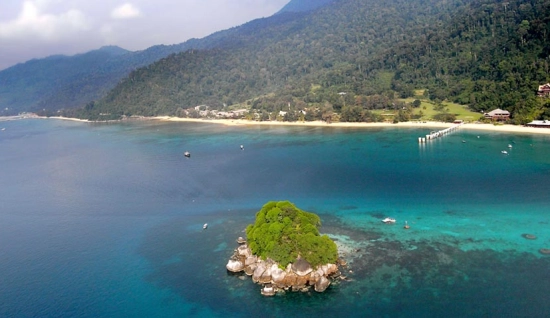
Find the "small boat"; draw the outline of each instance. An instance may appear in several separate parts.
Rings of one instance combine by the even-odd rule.
[[[244,150],[244,145],[240,145],[240,149],[243,150]]]
[[[186,151],[185,153],[184,151],[184,156],[188,158],[190,157],[190,152]]]
[[[508,154],[508,153],[506,150],[502,150],[501,153],[504,154]]]
[[[464,140],[462,140],[462,143],[466,143],[466,141]]]
[[[392,218],[386,217],[386,218],[382,220],[382,222],[387,224],[391,224],[396,222],[396,220]]]
[[[207,229],[208,225],[206,222],[203,226],[203,229]]]
[[[508,148],[512,148],[513,146],[510,144],[508,144]]]

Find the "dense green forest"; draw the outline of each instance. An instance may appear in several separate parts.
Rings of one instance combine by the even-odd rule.
[[[290,263],[295,262],[298,257],[305,259],[313,266],[335,263],[338,257],[337,245],[327,236],[319,234],[320,218],[315,214],[301,210],[288,201],[270,201],[264,205],[260,211],[256,213],[255,223],[247,226],[246,231],[248,244],[252,252],[264,259],[271,258],[284,268]]]
[[[209,50],[193,50],[171,55],[153,64],[134,71],[102,99],[90,103],[82,110],[66,114],[91,119],[110,119],[134,115],[152,116],[159,115],[185,116],[185,109],[199,105],[207,105],[214,109],[223,109],[236,104],[245,105],[265,119],[273,112],[286,111],[289,121],[304,116],[306,120],[331,118],[335,112],[342,121],[379,121],[376,109],[395,109],[400,120],[410,120],[410,113],[398,99],[413,96],[415,89],[425,89],[425,96],[436,103],[446,100],[465,105],[476,111],[488,111],[497,107],[511,111],[514,124],[541,118],[550,119],[550,102],[536,96],[537,86],[550,80],[550,0],[519,1],[459,0],[371,0],[336,0],[316,11],[301,13],[281,13],[269,18],[254,21],[234,30],[225,45]]]

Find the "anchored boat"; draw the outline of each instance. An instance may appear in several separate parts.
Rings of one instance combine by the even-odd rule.
[[[391,224],[396,222],[397,221],[393,218],[386,217],[386,218],[382,220],[382,222],[387,224]]]

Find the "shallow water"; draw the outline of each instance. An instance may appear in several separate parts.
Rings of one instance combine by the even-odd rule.
[[[547,299],[550,289],[550,257],[538,253],[539,248],[550,248],[550,185],[547,181],[550,170],[550,138],[546,136],[460,131],[421,146],[416,139],[428,132],[414,128],[353,129],[320,127],[228,127],[208,124],[147,122],[107,124],[89,124],[50,120],[3,121],[0,136],[0,175],[5,184],[0,194],[0,316],[83,317],[261,316],[446,317],[546,316],[550,309]],[[253,221],[255,212],[268,200],[290,200],[301,208],[321,215],[324,231],[346,247],[347,280],[335,283],[324,293],[293,293],[265,299],[250,279],[228,274],[224,267],[246,225]],[[379,221],[388,215],[397,219],[396,225],[386,225]],[[538,236],[534,241],[522,237],[526,232]],[[183,151],[191,151],[191,158],[184,158]],[[500,154],[510,144],[509,155]],[[408,230],[402,229],[405,221],[412,227]],[[203,231],[202,224],[208,222],[209,228]]]

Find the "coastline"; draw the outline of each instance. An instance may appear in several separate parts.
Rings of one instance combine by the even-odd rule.
[[[358,128],[383,128],[387,127],[408,128],[445,128],[453,126],[453,123],[435,122],[410,122],[388,123],[380,123],[382,122],[371,123],[359,122],[361,123],[343,122],[327,123],[322,121],[300,122],[259,121],[255,121],[240,119],[217,119],[195,118],[184,118],[165,116],[159,116],[155,117],[148,117],[136,118],[136,120],[153,120],[175,122],[190,122],[219,124],[229,126],[253,126],[257,125],[272,126],[298,126],[321,127]],[[461,125],[460,129],[497,132],[510,133],[539,134],[546,135],[550,135],[550,129],[544,128],[527,127],[507,124],[497,125],[482,123],[466,123]],[[44,119],[53,119],[73,121],[88,123],[93,123],[95,122],[83,119],[56,116],[54,117],[36,117]]]
[[[209,123],[220,124],[230,126],[250,126],[254,125],[281,126],[300,126],[323,127],[361,128],[399,127],[408,128],[445,128],[453,126],[455,124],[440,122],[410,122],[388,123],[364,123],[338,122],[329,124],[322,121],[300,122],[254,121],[239,119],[205,119],[183,118],[162,116],[164,117],[153,117],[152,119],[163,121],[180,122],[188,122]],[[497,125],[481,123],[466,123],[461,125],[461,129],[487,131],[511,133],[542,134],[550,135],[550,129],[543,128],[527,127],[507,124],[501,125]]]
[[[67,117],[58,116],[54,116],[48,117],[40,116],[36,118],[47,119],[54,119],[72,121],[89,123],[91,122],[93,122],[86,119],[73,118]]]

